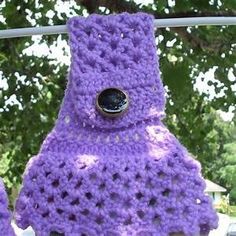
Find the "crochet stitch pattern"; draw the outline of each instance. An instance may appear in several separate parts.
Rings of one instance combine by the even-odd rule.
[[[205,182],[201,175],[199,163],[192,158],[186,149],[165,126],[162,122],[165,106],[164,89],[160,78],[159,63],[156,51],[153,20],[153,16],[145,13],[123,13],[105,16],[94,14],[87,17],[77,16],[70,18],[67,23],[71,53],[71,62],[65,94],[55,126],[45,139],[38,154],[30,159],[25,170],[22,188],[17,199],[15,213],[18,226],[24,229],[31,225],[38,236],[60,235],[73,236],[163,236],[180,234],[188,236],[208,235],[209,231],[217,227],[218,219],[212,205],[210,197],[204,194]],[[121,89],[129,95],[129,106],[125,114],[114,118],[102,116],[96,108],[96,95],[109,87]]]
[[[8,201],[7,196],[2,179],[0,177],[0,235],[5,236],[13,236],[15,235],[12,227],[11,226],[11,214],[8,209]]]

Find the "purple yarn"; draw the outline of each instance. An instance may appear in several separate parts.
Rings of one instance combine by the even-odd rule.
[[[86,18],[78,16],[68,19],[69,41],[71,52],[71,63],[65,95],[55,126],[43,142],[39,154],[33,157],[28,164],[24,174],[23,186],[16,203],[16,218],[18,226],[22,228],[32,226],[38,236],[49,236],[53,231],[68,236],[124,236],[166,236],[176,233],[181,233],[188,236],[200,234],[207,235],[210,230],[217,227],[218,219],[209,197],[204,194],[205,183],[201,175],[199,163],[193,159],[185,148],[163,124],[165,102],[163,85],[160,79],[159,67],[154,35],[153,16],[143,13],[130,14],[124,13],[115,15],[104,16],[93,14]],[[123,116],[115,118],[104,118],[95,108],[96,94],[109,87],[117,87],[124,90],[129,94],[130,102],[128,110]]]
[[[0,179],[0,235],[5,236],[13,236],[15,235],[13,230],[11,226],[11,215],[8,209],[8,202],[7,195],[5,191],[4,185],[1,178]]]

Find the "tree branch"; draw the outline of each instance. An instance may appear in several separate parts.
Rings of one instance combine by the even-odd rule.
[[[77,2],[86,8],[90,14],[98,11],[99,6],[104,7],[105,7],[111,11],[112,12],[124,12],[124,11],[132,13],[136,12],[139,10],[139,6],[134,2],[133,1],[129,2],[117,0],[109,1],[111,0],[77,0]]]
[[[191,17],[202,17],[207,16],[211,17],[218,16],[236,16],[236,11],[234,10],[229,10],[227,11],[219,11],[215,12],[207,11],[201,12],[203,11],[195,12],[187,12],[189,11],[178,12],[166,14],[162,15],[164,14],[158,15],[159,14],[154,14],[157,19],[168,18],[174,18]]]
[[[108,9],[112,12],[116,12],[118,13],[126,11],[127,12],[134,13],[143,10],[140,8],[140,4],[136,4],[134,1],[116,0],[111,1],[109,0],[77,0],[77,2],[86,8],[90,14],[93,13],[98,12],[100,6]],[[216,41],[213,43],[206,42],[206,41],[195,35],[191,34],[186,31],[186,27],[177,27],[175,28],[171,28],[171,31],[178,34],[183,40],[188,42],[195,48],[200,48],[203,50],[205,50],[218,53],[222,48],[222,43]],[[147,12],[151,14],[157,19],[169,18],[192,17],[216,16],[236,16],[236,11],[232,10],[212,12],[208,11],[191,12],[187,11],[171,13],[167,14],[159,13],[153,10]]]
[[[209,43],[197,36],[189,33],[187,32],[186,27],[175,27],[177,28],[172,28],[170,29],[172,32],[177,33],[180,38],[185,41],[192,45],[192,47],[197,48],[201,48],[202,50],[206,50],[208,51],[217,53],[221,51],[223,42],[218,42],[217,40],[214,42]]]
[[[134,13],[138,11],[142,11],[142,8],[140,8],[140,4],[136,4],[134,1],[116,0],[111,1],[109,0],[77,0],[77,2],[86,8],[90,14],[95,12],[97,11],[99,6],[108,8],[111,12],[116,12],[118,13],[126,11],[127,12]],[[216,11],[213,12],[209,11],[203,11],[205,12],[200,11],[196,12],[188,11],[178,12],[166,14],[160,13],[162,14],[160,14],[153,10],[153,11],[148,12],[154,15],[156,19],[167,18],[173,18],[190,17],[194,17],[215,16],[236,16],[236,10],[232,10]]]

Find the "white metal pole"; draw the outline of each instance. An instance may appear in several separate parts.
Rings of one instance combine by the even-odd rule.
[[[182,27],[193,26],[200,25],[198,26],[209,25],[236,25],[236,17],[225,17],[219,16],[221,17],[194,17],[178,18],[156,19],[154,23],[156,28],[175,27]],[[67,33],[67,29],[66,25],[57,25],[55,26],[31,27],[29,28],[20,28],[14,29],[0,30],[0,38],[9,38],[20,37],[36,35],[45,35],[58,34]]]

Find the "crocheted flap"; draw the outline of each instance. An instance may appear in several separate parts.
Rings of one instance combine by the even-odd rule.
[[[72,94],[75,109],[77,112],[80,119],[87,124],[105,128],[115,128],[126,127],[137,122],[156,117],[160,117],[164,114],[158,108],[163,102],[162,90],[160,91],[155,75],[143,72],[141,73],[136,70],[127,70],[120,72],[113,72],[84,74],[82,78],[74,78],[72,88]],[[99,92],[110,87],[115,87],[127,92],[130,101],[128,111],[120,117],[112,118],[102,116],[96,109],[96,97]]]
[[[153,16],[145,13],[138,13],[134,14],[122,13],[124,14],[104,16],[93,14],[86,18],[77,16],[69,19],[67,23],[70,39],[69,41],[71,50],[71,62],[69,78],[69,89],[71,90],[72,98],[78,116],[81,121],[93,126],[104,128],[116,128],[127,127],[138,122],[155,117],[162,117],[165,103],[163,86],[160,79],[159,71],[158,58],[156,54],[156,49],[153,25]],[[130,102],[128,110],[125,114],[120,117],[112,118],[103,117],[96,109],[96,97],[98,93],[107,88],[119,88],[127,92]]]

